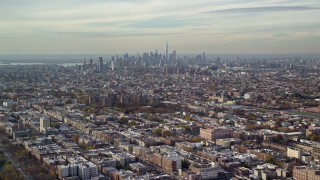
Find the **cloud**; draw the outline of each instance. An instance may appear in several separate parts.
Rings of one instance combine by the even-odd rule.
[[[203,13],[255,13],[272,12],[276,12],[295,11],[304,11],[315,10],[319,10],[320,8],[316,7],[298,6],[271,6],[267,7],[252,7],[246,8],[248,7],[237,8],[233,8],[227,9],[217,10],[202,12]]]
[[[7,40],[3,44],[9,43],[13,53],[16,44],[24,44],[25,39],[37,39],[30,46],[40,47],[55,41],[62,41],[67,44],[70,51],[80,44],[92,39],[90,49],[100,49],[99,44],[108,45],[111,39],[119,44],[132,44],[132,51],[137,49],[135,44],[139,42],[141,49],[152,47],[163,46],[163,41],[168,40],[178,51],[180,46],[184,51],[196,49],[205,49],[215,43],[231,43],[235,45],[222,47],[227,51],[238,50],[227,48],[231,47],[242,46],[239,40],[253,43],[249,40],[259,40],[255,44],[269,39],[276,40],[299,39],[300,43],[307,43],[308,38],[317,36],[320,31],[320,19],[315,17],[320,17],[320,0],[303,1],[299,0],[173,0],[94,0],[90,1],[84,0],[57,0],[53,1],[31,0],[0,1],[0,38]],[[122,45],[112,47],[113,50],[117,48],[121,51]],[[0,48],[0,53],[5,53],[5,51]]]
[[[48,35],[55,35],[69,37],[78,37],[97,38],[108,38],[127,37],[135,37],[154,36],[159,36],[178,35],[181,33],[168,33],[146,32],[131,32],[126,31],[122,32],[54,32],[46,34]]]
[[[190,26],[198,26],[202,24],[201,22],[197,22],[192,19],[179,17],[171,16],[164,16],[160,17],[143,20],[140,20],[132,22],[126,24],[125,27],[137,28],[141,29],[142,28],[154,28],[158,29],[175,28],[180,28]]]

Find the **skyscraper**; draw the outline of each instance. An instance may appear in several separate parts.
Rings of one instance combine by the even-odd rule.
[[[205,52],[203,52],[202,57],[203,61],[206,61],[206,57]]]
[[[50,127],[51,121],[49,117],[41,117],[40,120],[40,132],[45,132],[47,127]]]
[[[111,70],[114,71],[115,69],[115,63],[113,59],[112,58],[111,65]]]
[[[168,56],[168,43],[166,41],[165,45],[166,51],[166,57],[165,57],[168,62],[169,57]]]
[[[99,57],[98,70],[101,71],[103,70],[103,58],[101,57]]]

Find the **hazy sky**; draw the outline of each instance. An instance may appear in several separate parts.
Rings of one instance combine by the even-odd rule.
[[[320,0],[0,0],[0,54],[70,54],[89,53],[93,54],[133,53],[158,50],[164,52],[164,43],[168,40],[170,52],[175,48],[178,53],[200,53],[204,51],[208,53],[320,53]]]

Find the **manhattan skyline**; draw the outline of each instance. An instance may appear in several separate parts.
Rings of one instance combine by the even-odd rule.
[[[224,0],[174,1],[165,0],[159,1],[135,0],[131,1],[125,0],[116,1],[112,0],[104,1],[100,0],[86,1],[62,1],[18,0],[16,1],[0,1],[0,8],[0,54],[94,54],[133,53],[158,50],[164,54],[163,43],[167,41],[170,45],[170,52],[174,49],[181,53],[200,53],[204,51],[208,53],[247,53],[251,54],[267,53],[319,53],[320,37],[320,22],[319,18],[320,12],[320,0],[305,1],[289,0],[268,0],[264,1],[242,0],[236,0],[228,1]]]

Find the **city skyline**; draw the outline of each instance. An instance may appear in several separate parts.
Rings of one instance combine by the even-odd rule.
[[[0,38],[1,42],[0,54],[110,54],[127,52],[133,54],[140,52],[159,50],[159,52],[164,53],[163,43],[167,41],[170,45],[169,53],[176,49],[180,54],[191,53],[238,53],[243,54],[248,53],[252,54],[267,53],[318,53],[320,42],[320,20],[316,18],[320,15],[320,0],[303,1],[289,0],[278,0],[256,1],[250,0],[240,1],[236,0],[230,1],[221,0],[211,1],[207,0],[195,1],[171,1],[167,0],[157,1],[136,0],[132,1],[125,0],[117,1],[112,0],[106,1],[97,0],[91,1],[64,1],[60,0],[52,2],[37,0],[19,1],[0,1]]]

